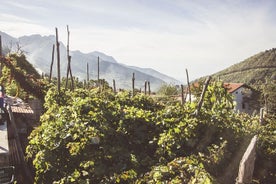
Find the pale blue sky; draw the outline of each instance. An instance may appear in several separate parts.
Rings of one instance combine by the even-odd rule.
[[[100,51],[112,56],[120,63],[141,67],[150,67],[168,75],[186,82],[185,68],[189,70],[191,80],[192,79],[211,74],[243,60],[259,52],[276,47],[276,1],[272,0],[196,0],[192,1],[184,0],[58,0],[0,0],[0,30],[16,37],[25,35],[38,34],[46,35],[55,34],[55,27],[59,27],[59,36],[66,44],[66,25],[69,25],[71,34],[71,50],[79,50],[83,52]]]

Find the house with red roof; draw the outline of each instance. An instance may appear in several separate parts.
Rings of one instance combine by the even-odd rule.
[[[235,104],[235,111],[238,112],[242,112],[250,114],[252,114],[254,110],[254,107],[252,107],[252,102],[253,100],[252,95],[254,90],[248,85],[244,83],[224,83],[223,86],[227,89],[228,93],[232,94],[233,96],[233,100]],[[187,89],[186,87],[186,94],[185,101],[189,101],[188,87]],[[197,83],[193,83],[192,87],[196,88],[199,87],[199,83],[195,82]],[[195,100],[195,97],[192,93],[191,96],[191,101]],[[181,98],[178,99],[181,100]]]
[[[250,102],[252,99],[253,89],[249,86],[244,83],[224,83],[224,87],[228,90],[227,91],[233,95],[233,100],[235,104],[235,110],[238,112],[244,112],[250,114],[252,114],[254,109],[250,106]]]

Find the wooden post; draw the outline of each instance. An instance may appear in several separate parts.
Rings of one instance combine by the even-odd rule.
[[[188,88],[189,100],[190,104],[191,102],[191,91],[190,86],[189,77],[188,70],[186,69],[187,83]]]
[[[58,92],[60,95],[60,83],[61,81],[60,76],[61,78],[60,73],[60,50],[59,48],[60,44],[58,40],[58,30],[59,29],[55,28],[56,32],[56,39],[57,55],[57,83],[58,87],[57,85]]]
[[[87,61],[87,81],[91,80],[89,78],[89,63]]]
[[[116,84],[114,78],[113,80],[113,90],[115,94],[116,92]]]
[[[144,88],[144,93],[146,96],[147,92],[147,81],[145,81]]]
[[[71,90],[74,90],[74,81],[71,68],[71,56],[69,56],[69,71],[71,82]]]
[[[150,82],[148,80],[148,94],[151,95]]]
[[[97,63],[97,76],[98,86],[100,86],[100,75],[99,77],[100,72],[99,59],[99,55],[98,57],[97,60],[98,58]]]
[[[86,67],[87,71],[86,73],[87,75],[87,88],[89,88],[89,79],[90,81],[89,76],[89,63],[87,61],[87,69]]]
[[[256,147],[257,139],[257,135],[255,135],[251,140],[251,141],[244,154],[240,163],[238,175],[238,177],[236,181],[236,184],[248,184],[252,183],[252,180],[254,168],[256,153]]]
[[[70,34],[69,29],[67,24],[67,67],[66,76],[66,80],[65,89],[67,89],[69,74],[69,56],[70,58],[69,53],[69,36]]]
[[[52,51],[52,57],[51,61],[50,70],[49,82],[51,82],[52,74],[52,72],[54,60],[55,46],[55,44],[53,44]]]
[[[210,75],[206,80],[204,85],[203,90],[201,94],[201,96],[196,110],[195,115],[197,116],[199,113],[203,103],[205,94],[206,91],[208,86],[211,79]]]
[[[184,85],[181,85],[181,100],[183,106],[185,104],[184,93]]]
[[[135,73],[133,73],[132,82],[132,96],[136,95],[135,94]]]
[[[71,57],[69,51],[70,53],[69,48],[69,40],[70,34],[69,27],[67,24],[67,61],[68,59],[67,68],[66,81],[65,88],[67,89],[68,82],[69,76],[70,73],[71,85],[71,90],[73,90],[74,86],[73,82],[74,84],[71,68]]]

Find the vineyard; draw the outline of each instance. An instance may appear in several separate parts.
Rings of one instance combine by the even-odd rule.
[[[237,176],[239,162],[251,138],[255,135],[259,137],[255,169],[253,181],[257,183],[276,183],[275,166],[276,156],[275,135],[276,131],[275,118],[266,118],[265,125],[260,125],[258,116],[252,117],[245,114],[237,114],[233,112],[233,104],[230,96],[223,87],[221,82],[214,82],[208,86],[200,112],[196,113],[197,101],[182,105],[177,101],[160,102],[153,97],[138,93],[133,96],[129,91],[115,93],[110,89],[103,90],[99,88],[87,89],[80,88],[73,91],[61,90],[60,94],[55,88],[49,89],[45,98],[45,107],[46,111],[41,118],[41,125],[31,133],[29,145],[26,150],[28,159],[32,160],[35,170],[35,182],[40,183],[182,183],[234,183]]]
[[[238,173],[240,161],[252,137],[257,135],[258,139],[255,165],[252,183],[276,183],[276,123],[275,112],[267,114],[260,124],[259,115],[251,116],[233,111],[234,104],[232,97],[223,86],[223,82],[212,80],[202,95],[203,84],[193,92],[197,97],[195,101],[183,103],[168,96],[162,99],[133,90],[116,92],[106,82],[103,87],[98,81],[90,81],[85,85],[74,77],[75,89],[66,89],[64,79],[60,85],[60,89],[56,87],[56,79],[51,82],[46,78],[35,79],[35,73],[29,65],[23,64],[26,58],[14,56],[3,60],[5,65],[2,71],[1,83],[7,85],[7,92],[24,97],[31,95],[44,100],[44,113],[40,119],[40,126],[32,131],[26,151],[26,159],[33,164],[35,183],[134,183],[139,184],[154,183],[223,183],[235,183]]]

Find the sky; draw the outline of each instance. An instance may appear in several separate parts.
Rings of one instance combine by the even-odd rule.
[[[276,1],[272,0],[157,0],[30,0],[0,0],[0,30],[14,37],[36,34],[47,35],[54,35],[56,26],[59,31],[59,39],[65,44],[67,35],[66,26],[69,25],[70,35],[70,50],[79,50],[86,53],[94,51],[99,51],[114,57],[119,63],[146,68],[152,68],[160,72],[184,82],[185,84],[186,78],[185,68],[189,71],[189,76],[192,80],[203,76],[207,76],[226,68],[262,51],[276,47]]]

